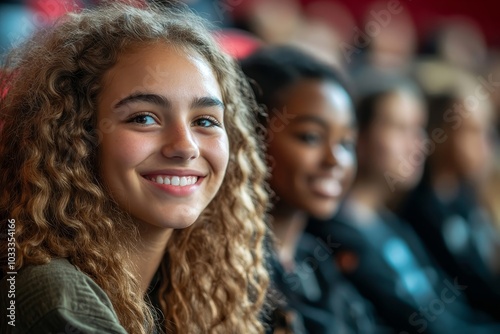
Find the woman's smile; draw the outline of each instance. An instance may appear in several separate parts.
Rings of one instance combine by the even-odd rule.
[[[147,173],[143,177],[156,188],[170,195],[182,197],[183,196],[190,196],[199,189],[204,179],[205,174],[197,171],[189,170],[181,170],[177,171],[167,171]]]
[[[342,180],[334,177],[326,177],[322,176],[320,177],[312,177],[310,180],[310,184],[311,192],[321,197],[330,198],[336,198],[343,194]]]

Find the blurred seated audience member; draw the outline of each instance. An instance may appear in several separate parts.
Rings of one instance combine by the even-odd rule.
[[[407,74],[411,73],[417,50],[417,33],[415,25],[409,12],[403,5],[398,4],[394,7],[388,8],[388,2],[374,2],[367,8],[363,17],[362,24],[350,27],[351,34],[347,40],[342,40],[339,47],[349,71],[355,81],[364,80],[360,76],[366,75],[366,70],[399,74]]]
[[[500,48],[499,50],[495,50],[490,53],[490,60],[488,65],[484,72],[482,77],[486,79],[494,82],[494,84],[490,87],[491,99],[494,105],[495,121],[497,133],[500,133],[500,89],[499,85],[500,73]]]
[[[362,31],[353,35],[352,42],[356,39],[367,44],[365,48],[361,47],[359,43],[354,45],[363,52],[366,52],[365,62],[370,66],[386,71],[408,72],[414,59],[417,47],[417,34],[415,26],[407,8],[402,5],[391,7],[389,10],[387,1],[379,1],[372,4],[367,10],[364,19],[364,23],[358,28]],[[380,28],[375,35],[372,29],[378,27]]]
[[[500,246],[500,238],[492,223],[491,217],[478,201],[478,191],[491,166],[493,151],[492,135],[494,126],[491,104],[483,101],[474,106],[466,99],[454,94],[443,94],[429,98],[430,118],[428,132],[430,139],[425,147],[431,151],[426,166],[424,176],[420,183],[409,196],[400,210],[399,215],[411,224],[440,265],[452,277],[458,277],[459,281],[468,287],[465,291],[472,305],[500,318],[500,268],[499,264]]]
[[[329,53],[330,62],[335,61],[336,65],[343,69],[347,70],[351,62],[355,55],[351,56],[349,48],[348,44],[352,44],[353,33],[353,29],[356,24],[356,21],[350,9],[344,3],[328,0],[316,0],[304,4],[304,18],[306,29],[301,29],[295,37],[295,40],[300,43],[304,43],[309,49],[315,48]],[[314,27],[319,25],[326,26],[330,33],[320,30],[316,32]],[[313,28],[308,30],[308,26]]]
[[[365,76],[357,108],[359,134],[357,147],[358,161],[358,172],[351,190],[334,218],[323,222],[313,219],[309,222],[308,231],[322,238],[328,236],[341,246],[334,252],[335,260],[345,275],[365,297],[369,298],[385,321],[400,333],[498,333],[500,328],[486,317],[471,310],[462,291],[467,288],[457,279],[448,278],[435,263],[413,229],[386,208],[402,192],[412,189],[420,180],[426,155],[420,144],[425,139],[426,109],[421,95],[414,83],[405,78],[380,74],[372,77]]]
[[[415,79],[424,92],[426,96],[440,95],[445,94],[453,94],[461,96],[474,95],[475,90],[479,85],[487,89],[479,92],[481,96],[487,95],[493,87],[490,86],[484,86],[483,81],[475,76],[469,71],[447,61],[432,57],[427,58],[421,58],[413,65],[412,74]]]
[[[272,1],[242,1],[242,5],[233,7],[234,11],[235,26],[253,33],[265,42],[271,44],[279,44],[286,43],[300,27],[303,18],[300,4],[298,0],[274,0]]]
[[[438,23],[436,27],[432,30],[424,43],[421,54],[435,57],[463,69],[474,71],[479,73],[482,69],[487,58],[487,46],[485,38],[478,24],[470,19],[465,17],[450,17]]]
[[[497,50],[490,53],[490,61],[482,76],[487,81],[494,82],[495,84],[488,87],[491,94],[491,100],[493,104],[494,114],[494,123],[495,127],[494,138],[494,158],[491,177],[490,175],[481,192],[481,199],[482,201],[488,209],[492,217],[493,223],[499,234],[500,232],[500,148],[500,88],[498,84],[500,77],[500,50]]]
[[[254,86],[256,99],[267,108],[268,117],[260,117],[261,123],[266,132],[268,162],[271,169],[270,187],[276,195],[276,202],[271,212],[272,226],[275,236],[274,248],[271,252],[272,281],[278,295],[283,302],[275,311],[272,321],[275,333],[291,332],[298,333],[387,333],[386,329],[377,323],[373,308],[341,274],[333,264],[332,254],[339,245],[303,234],[309,215],[325,218],[334,214],[341,199],[352,182],[356,164],[354,148],[357,131],[352,99],[339,75],[331,68],[294,48],[282,46],[261,49],[242,61],[242,69]]]
[[[311,55],[324,63],[336,68],[341,69],[347,68],[344,58],[339,47],[340,42],[338,33],[329,25],[317,19],[307,17],[303,17],[300,23],[300,27],[296,29],[293,35],[287,40],[286,44],[297,48]]]
[[[276,0],[272,1],[248,1],[244,3],[236,9],[235,18],[236,27],[250,32],[255,35],[269,45],[289,45],[300,49],[326,64],[340,68],[344,68],[344,61],[339,47],[340,41],[340,36],[335,26],[330,23],[329,19],[333,19],[333,16],[323,17],[319,17],[316,15],[310,15],[302,10],[301,5],[298,0]],[[330,7],[325,10],[331,11],[337,7]]]

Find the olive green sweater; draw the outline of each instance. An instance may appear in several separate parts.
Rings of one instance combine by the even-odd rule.
[[[49,263],[44,265],[28,266],[19,271],[16,275],[8,275],[2,279],[0,286],[0,306],[2,317],[0,321],[0,334],[11,334],[38,333],[45,334],[69,334],[92,333],[98,334],[109,333],[123,334],[128,333],[120,324],[111,302],[105,292],[90,278],[65,259],[54,259]],[[12,301],[16,303],[13,311]]]

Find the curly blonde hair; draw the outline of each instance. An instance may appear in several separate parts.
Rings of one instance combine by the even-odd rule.
[[[153,317],[129,264],[130,251],[138,241],[138,231],[132,220],[111,198],[103,186],[98,170],[97,152],[100,138],[100,130],[96,120],[96,105],[101,89],[103,75],[115,64],[120,54],[151,43],[166,43],[199,53],[211,66],[220,86],[225,107],[224,121],[230,144],[230,159],[225,178],[217,195],[192,227],[172,232],[161,267],[162,279],[158,298],[165,317],[166,332],[191,332],[256,333],[264,330],[261,318],[269,279],[265,264],[264,240],[267,230],[265,219],[268,197],[264,184],[266,172],[253,114],[257,109],[246,81],[231,59],[220,51],[210,35],[204,22],[184,8],[177,9],[154,6],[136,7],[124,4],[110,4],[68,15],[51,28],[39,33],[11,54],[2,66],[4,75],[0,79],[0,91],[8,87],[8,92],[0,101],[0,117],[5,123],[0,135],[0,206],[1,232],[6,233],[7,219],[16,219],[16,267],[48,263],[51,258],[64,257],[93,279],[108,295],[123,326],[131,333],[147,333],[153,326]],[[2,271],[6,272],[6,243],[1,242],[0,248]]]

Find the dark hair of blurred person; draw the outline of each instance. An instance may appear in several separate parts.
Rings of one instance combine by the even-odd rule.
[[[361,96],[357,108],[359,130],[357,147],[358,161],[358,172],[352,188],[334,219],[322,223],[312,220],[308,227],[310,232],[320,237],[327,235],[332,236],[332,240],[341,245],[334,255],[337,262],[344,274],[364,296],[370,299],[384,320],[396,330],[423,333],[494,333],[498,328],[493,325],[473,324],[478,319],[466,304],[460,281],[447,278],[433,260],[416,234],[409,225],[397,218],[387,207],[396,197],[416,186],[421,177],[426,153],[421,144],[425,137],[425,127],[427,120],[426,107],[417,86],[406,77],[372,72],[357,84]]]
[[[333,264],[331,255],[337,245],[302,234],[309,215],[325,218],[333,215],[352,181],[356,164],[354,149],[357,131],[352,99],[343,81],[334,70],[299,51],[290,47],[271,47],[262,49],[242,61],[243,70],[253,84],[257,100],[264,105],[268,113],[267,117],[260,117],[261,125],[266,132],[268,161],[271,168],[270,186],[276,195],[276,201],[271,214],[275,239],[272,263],[272,277],[274,285],[284,302],[274,313],[273,326],[275,330],[283,329],[296,332],[325,333],[373,333],[378,330],[371,305],[359,295],[355,289],[344,280]]]

